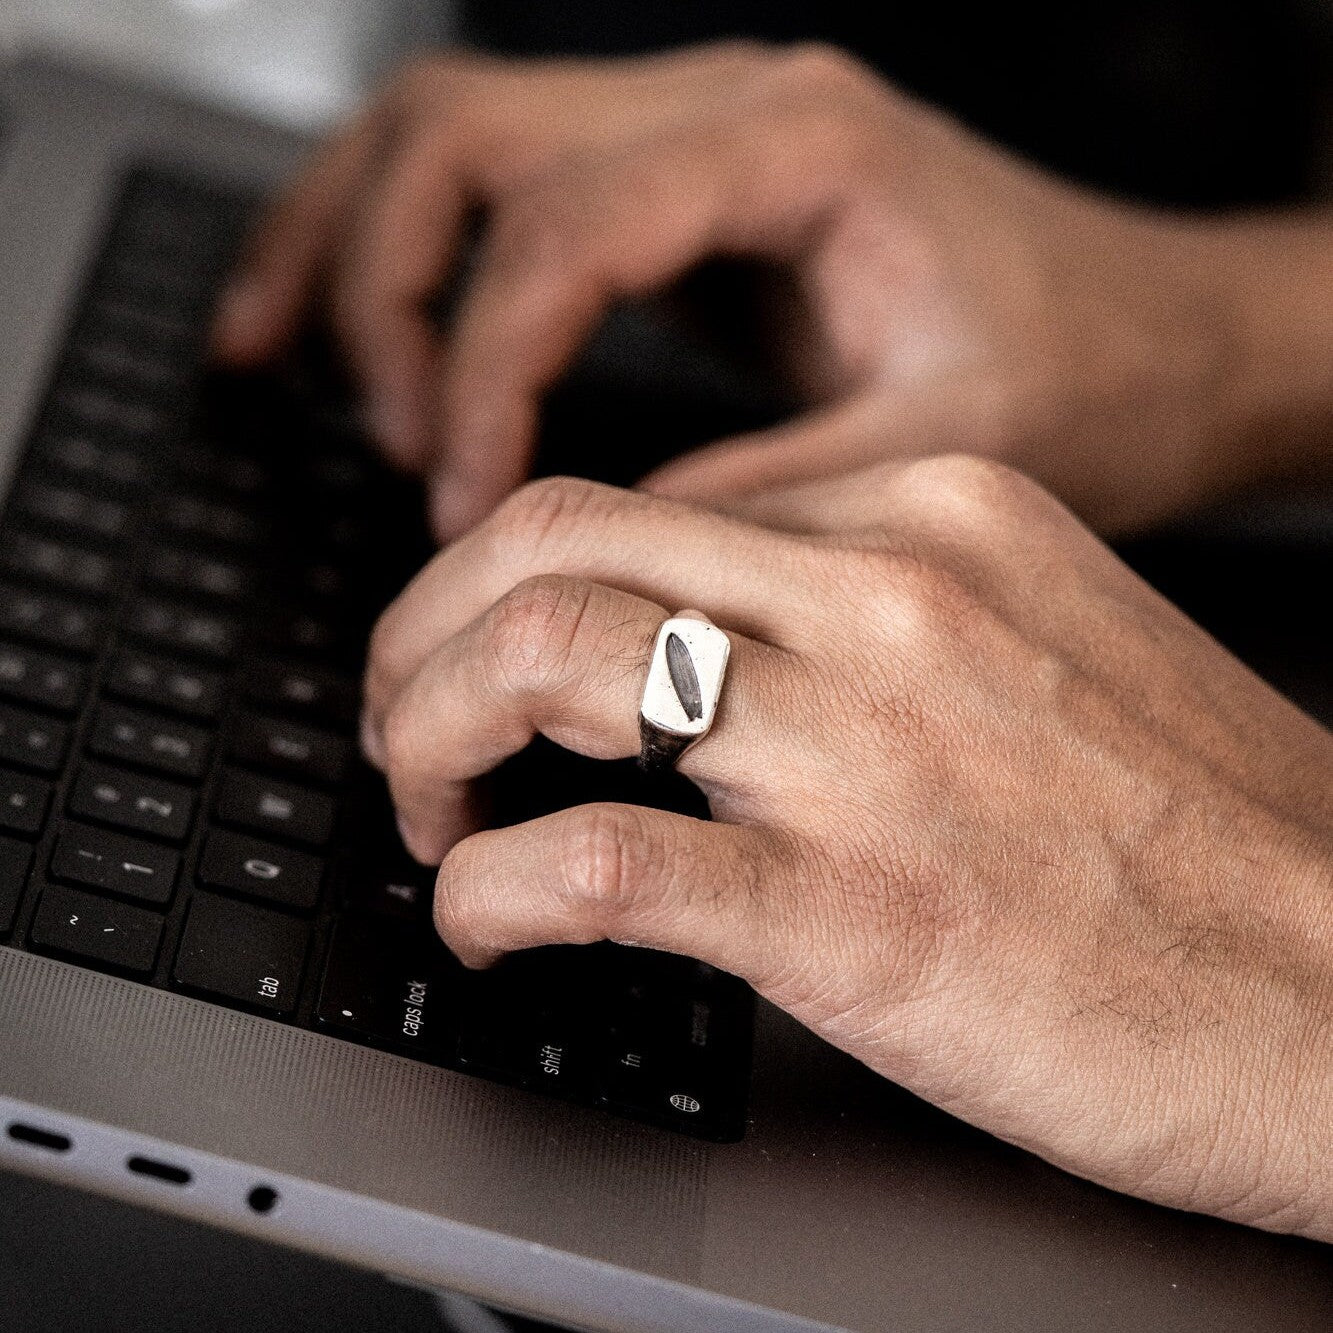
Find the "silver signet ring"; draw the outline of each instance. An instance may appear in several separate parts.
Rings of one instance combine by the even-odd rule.
[[[656,638],[640,710],[640,767],[649,772],[674,767],[686,750],[709,732],[715,719],[730,652],[729,637],[699,613],[687,612],[664,621]]]

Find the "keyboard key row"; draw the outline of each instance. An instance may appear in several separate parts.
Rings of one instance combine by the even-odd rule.
[[[87,685],[87,675],[83,667],[75,662],[14,644],[0,644],[0,694],[61,713],[72,714],[82,704]]]
[[[106,686],[110,693],[131,701],[154,705],[195,718],[214,719],[221,713],[224,697],[224,678],[218,673],[191,668],[171,660],[128,648],[118,654],[111,664]]]
[[[100,757],[137,765],[177,777],[199,780],[205,775],[211,751],[211,732],[181,721],[171,720],[111,704],[105,704],[98,711],[88,743],[89,750]]]
[[[32,639],[46,645],[84,656],[94,654],[104,635],[106,622],[100,614],[88,607],[51,594],[30,591],[9,583],[0,583],[0,631]]]
[[[109,594],[117,574],[117,566],[104,556],[70,544],[20,531],[9,530],[0,542],[4,562],[14,573],[88,596],[103,597]]]
[[[123,535],[129,523],[130,509],[124,502],[76,488],[35,480],[21,486],[15,498],[16,507],[33,519],[46,524],[111,542]]]
[[[121,829],[147,833],[171,842],[182,843],[189,833],[195,808],[195,797],[189,788],[152,778],[144,778],[102,764],[85,764],[77,775],[69,801],[70,812],[78,817],[105,823]]]

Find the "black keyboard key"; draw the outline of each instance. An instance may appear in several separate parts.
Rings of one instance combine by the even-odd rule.
[[[686,959],[622,956],[623,977],[620,989],[608,990],[605,1011],[611,1018],[599,1078],[604,1096],[614,1106],[703,1136],[718,1138],[738,1137],[742,1127],[734,1122],[738,1107],[744,1106],[746,1073],[749,1066],[749,999],[739,982]]]
[[[155,441],[170,423],[170,409],[166,403],[151,403],[141,398],[95,386],[90,380],[82,383],[68,383],[58,390],[53,404],[57,418],[69,423],[75,431],[84,432],[97,439],[116,438],[128,446],[142,446]],[[127,478],[135,475],[133,469],[122,468]],[[145,476],[144,469],[136,475]]]
[[[74,713],[82,703],[86,686],[86,673],[80,665],[67,659],[11,644],[0,644],[0,694],[63,713]]]
[[[213,719],[220,713],[224,699],[223,678],[216,673],[191,667],[172,660],[126,649],[112,663],[107,680],[108,692],[129,700],[153,705],[198,718]]]
[[[31,481],[22,486],[16,499],[17,506],[29,515],[50,525],[107,540],[118,539],[125,532],[129,517],[128,507],[119,500],[41,481]]]
[[[31,867],[32,854],[29,846],[13,839],[0,837],[0,936],[7,934],[13,927],[19,901]]]
[[[131,393],[180,393],[188,387],[190,368],[179,359],[151,352],[142,345],[104,335],[98,336],[90,331],[73,346],[71,359],[78,367]]]
[[[128,612],[128,629],[131,634],[167,651],[177,651],[225,660],[234,657],[240,641],[239,627],[232,619],[157,601],[146,600],[135,603]]]
[[[324,864],[318,857],[222,830],[214,830],[208,835],[198,873],[200,881],[204,884],[300,911],[311,911],[318,904],[324,873]]]
[[[229,738],[228,751],[231,757],[256,768],[269,769],[329,784],[337,784],[347,776],[352,758],[351,743],[345,738],[330,732],[286,721],[244,713],[236,719]]]
[[[162,847],[71,823],[62,827],[53,852],[49,874],[55,879],[111,892],[147,903],[165,906],[174,894],[180,861],[178,854]]]
[[[432,934],[376,918],[348,916],[337,922],[316,1011],[318,1023],[372,1042],[437,1057],[453,1053],[461,966]]]
[[[433,900],[434,877],[419,866],[405,867],[383,866],[385,867],[357,866],[348,872],[344,892],[345,905],[349,911],[388,917],[419,924],[423,929],[429,929],[430,908]]]
[[[192,899],[172,979],[182,987],[226,1001],[282,1015],[291,1014],[295,1009],[308,942],[308,928],[296,918],[204,894],[196,894]]]
[[[253,590],[254,578],[249,571],[234,563],[198,553],[169,548],[159,548],[149,552],[145,565],[144,577],[146,581],[182,592],[233,601],[244,597]]]
[[[7,565],[18,573],[91,596],[106,596],[110,591],[116,572],[114,564],[105,557],[77,546],[21,532],[9,532],[0,541],[0,550]]]
[[[191,494],[181,494],[167,500],[163,512],[163,519],[168,528],[183,537],[213,542],[228,546],[249,547],[263,543],[268,532],[260,520],[241,508],[207,497]]]
[[[147,479],[144,460],[133,450],[100,442],[89,432],[78,429],[61,431],[48,437],[41,442],[38,453],[46,461],[83,481],[120,488],[137,487]]]
[[[98,764],[87,764],[79,771],[69,801],[70,812],[77,816],[109,824],[119,828],[146,833],[174,842],[183,842],[189,832],[194,810],[194,797],[189,788]]]
[[[0,760],[49,775],[58,772],[62,767],[67,746],[69,729],[66,724],[0,705]]]
[[[31,941],[35,948],[79,959],[131,974],[149,974],[155,965],[163,928],[163,919],[156,913],[73,889],[51,886],[45,888],[32,926]]]
[[[216,806],[219,819],[226,823],[262,833],[275,834],[287,839],[317,847],[327,844],[332,835],[336,810],[333,800],[322,793],[234,770],[228,770],[223,773]]]
[[[576,1024],[569,1018],[544,1009],[528,1010],[506,1006],[485,1016],[470,1015],[462,1025],[458,1047],[458,1064],[471,1071],[562,1096],[588,1097],[595,1071],[593,1038],[587,1024]]]
[[[292,712],[324,718],[350,726],[356,717],[358,705],[358,689],[353,681],[337,673],[262,660],[247,671],[242,684],[248,696],[260,705],[277,712]]]
[[[20,834],[34,837],[41,832],[51,800],[52,789],[50,783],[0,768],[0,828]]]
[[[282,655],[308,656],[327,659],[351,655],[355,649],[364,645],[370,626],[357,626],[352,618],[344,614],[335,619],[311,615],[307,612],[282,609],[270,613],[260,625],[260,635],[267,649]]]
[[[555,954],[512,955],[489,973],[469,975],[467,991],[460,1006],[458,1061],[462,1067],[507,1081],[565,1096],[586,1097],[592,1092],[597,1053],[595,1031],[585,999],[590,979],[586,971],[573,965],[567,949]],[[553,960],[557,956],[570,959],[563,967]]]
[[[177,455],[176,462],[182,474],[203,485],[204,489],[215,487],[223,489],[242,499],[261,496],[263,492],[271,487],[273,478],[269,468],[258,460],[204,444],[182,448]]]
[[[206,773],[211,745],[211,733],[181,721],[166,719],[107,703],[99,708],[88,744],[89,751],[101,757],[132,763],[174,776],[198,780]]]
[[[56,648],[88,656],[96,650],[104,634],[104,621],[101,615],[89,608],[52,594],[21,589],[12,584],[0,583],[0,631],[13,633]]]

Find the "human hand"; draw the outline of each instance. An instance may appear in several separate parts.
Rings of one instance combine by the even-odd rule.
[[[1154,593],[1036,485],[991,462],[942,457],[764,498],[765,517],[805,531],[781,531],[634,492],[561,479],[530,484],[425,568],[375,631],[367,680],[366,751],[385,769],[409,847],[439,868],[435,923],[467,964],[537,944],[615,939],[693,955],[737,974],[837,1046],[955,1114],[1112,1188],[1251,1224],[1333,1238],[1333,740]],[[709,798],[714,823],[621,804],[584,806],[502,830],[471,832],[467,784],[540,732],[578,753],[609,759],[638,751],[637,706],[660,622],[683,606],[698,607],[731,635],[731,661],[715,727],[679,763]]]
[[[541,399],[615,298],[657,291],[709,255],[753,257],[773,266],[773,336],[810,412],[779,429],[719,443],[650,477],[653,490],[700,503],[860,467],[878,458],[964,450],[1003,459],[1031,473],[1101,527],[1130,528],[1292,461],[1293,439],[1333,419],[1328,318],[1306,251],[1333,269],[1328,228],[1311,237],[1153,215],[1081,193],[996,150],[833,50],[725,45],[625,62],[506,62],[452,54],[413,65],[322,151],[264,222],[220,312],[215,343],[223,359],[248,366],[274,357],[289,343],[320,292],[368,404],[371,428],[393,460],[431,475],[433,525],[445,539],[464,531],[525,477]],[[456,321],[443,339],[434,331],[427,307],[458,254],[463,217],[475,205],[489,211],[489,229]]]

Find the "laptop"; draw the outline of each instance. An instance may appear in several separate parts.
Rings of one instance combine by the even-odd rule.
[[[833,1050],[726,976],[692,960],[605,945],[534,951],[481,976],[461,970],[430,930],[431,877],[402,853],[381,782],[357,758],[353,737],[365,637],[376,615],[430,552],[416,488],[379,465],[320,358],[273,383],[217,380],[200,354],[212,299],[254,210],[308,146],[272,128],[32,58],[0,74],[0,1166],[306,1250],[577,1330],[1189,1329],[1328,1328],[1333,1270],[1327,1248],[1142,1204],[1074,1178],[941,1114]],[[548,462],[567,468],[594,442],[601,474],[615,476],[763,410],[682,352],[675,371],[659,337],[629,322],[585,378],[553,403]],[[521,818],[570,800],[613,797],[698,806],[684,782],[647,787],[630,766],[578,762],[548,746],[507,765],[492,785],[495,818]]]

